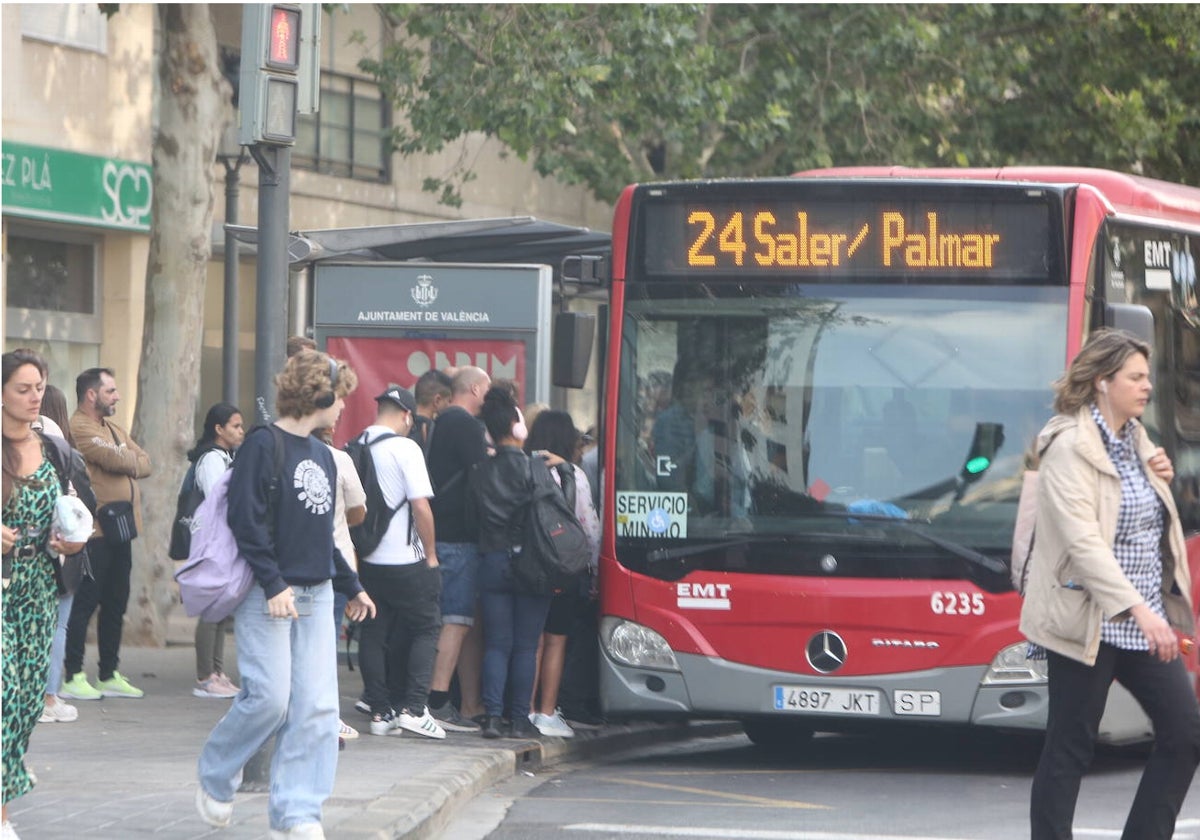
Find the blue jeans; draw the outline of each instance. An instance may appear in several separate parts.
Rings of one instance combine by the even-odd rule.
[[[337,656],[337,647],[341,639],[345,609],[348,603],[348,596],[340,592],[334,591],[333,600],[333,610],[335,659]]]
[[[331,582],[312,587],[292,587],[297,594],[313,594],[312,612],[297,619],[277,619],[267,616],[265,592],[256,584],[235,613],[235,636],[242,691],[212,731],[199,757],[199,780],[205,791],[218,802],[231,802],[241,781],[243,767],[273,734],[276,738],[270,770],[269,820],[271,828],[282,831],[306,823],[320,822],[323,803],[332,792],[338,756],[338,691],[333,626],[333,592]]]
[[[485,647],[482,666],[482,694],[487,715],[502,715],[506,688],[510,688],[510,707],[513,721],[527,718],[536,668],[536,652],[550,606],[551,596],[525,594],[514,590],[507,552],[489,552],[481,556],[479,578]]]
[[[442,581],[441,610],[443,623],[469,626],[473,626],[479,587],[477,578],[480,560],[479,548],[473,543],[450,543],[438,541],[436,547]]]
[[[57,626],[53,637],[46,690],[46,694],[58,695],[62,682],[67,629],[74,596],[72,593],[59,596]]]

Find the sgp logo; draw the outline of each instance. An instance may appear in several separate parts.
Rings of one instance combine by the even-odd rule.
[[[105,162],[102,175],[103,187],[108,204],[100,209],[103,221],[122,226],[134,227],[148,224],[152,206],[153,188],[151,174],[148,168],[110,160]]]

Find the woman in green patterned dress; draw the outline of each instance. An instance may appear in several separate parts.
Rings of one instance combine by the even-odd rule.
[[[2,354],[3,387],[0,414],[3,436],[2,523],[3,578],[2,669],[2,783],[3,807],[0,840],[15,840],[16,835],[8,819],[8,802],[30,791],[34,783],[23,763],[30,735],[42,711],[51,644],[57,617],[56,555],[75,553],[85,544],[63,542],[52,530],[54,507],[60,493],[60,481],[39,434],[31,427],[39,415],[48,367],[40,355],[26,349]]]

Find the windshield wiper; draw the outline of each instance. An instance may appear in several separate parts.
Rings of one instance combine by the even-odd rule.
[[[817,511],[806,511],[798,515],[819,518],[836,518],[849,522],[871,522],[899,528],[941,549],[950,555],[966,562],[970,568],[981,572],[970,576],[983,589],[990,592],[1006,591],[1011,586],[1007,565],[972,548],[929,533],[919,526],[931,524],[926,520],[911,520],[881,514],[861,513],[845,510],[824,509]],[[751,534],[735,539],[687,545],[671,548],[657,548],[646,552],[647,564],[659,564],[732,548],[742,548],[765,543],[789,543],[799,538],[780,535],[769,536],[765,535],[757,536]]]
[[[647,562],[655,563],[681,559],[719,550],[738,547],[744,547],[765,542],[773,542],[786,541],[787,537],[755,537],[751,534],[741,538],[709,543],[687,545],[674,548],[658,548],[647,552],[646,557]]]
[[[943,538],[927,532],[918,526],[930,523],[926,520],[912,520],[885,515],[826,509],[812,514],[817,516],[842,518],[849,522],[858,521],[865,521],[897,527],[922,539],[990,574],[1002,577],[1006,583],[1009,579],[1007,565],[972,548]]]

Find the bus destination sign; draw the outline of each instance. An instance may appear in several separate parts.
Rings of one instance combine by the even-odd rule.
[[[813,279],[856,278],[937,277],[986,278],[1047,282],[1058,251],[1052,231],[1051,206],[1044,195],[1017,201],[1011,192],[999,199],[825,201],[705,201],[692,198],[647,202],[642,209],[644,221],[643,250],[645,271],[651,275],[696,276],[713,275],[790,277],[812,275]]]

